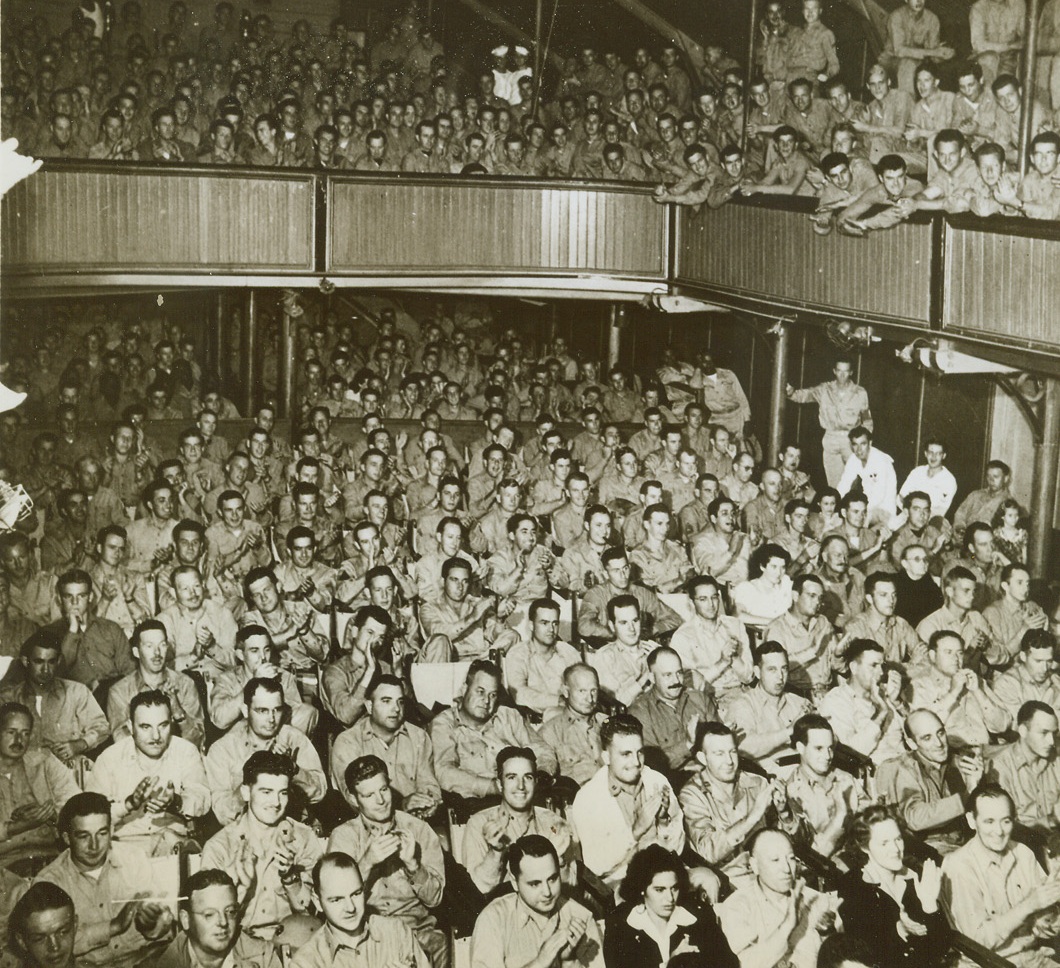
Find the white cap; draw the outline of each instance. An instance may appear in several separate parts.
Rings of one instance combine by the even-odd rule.
[[[502,57],[507,56],[509,52],[509,48],[505,45],[502,45],[497,47],[492,50],[492,55],[498,57]]]
[[[523,56],[529,56],[529,51],[526,47],[519,45],[514,48],[514,52]]]

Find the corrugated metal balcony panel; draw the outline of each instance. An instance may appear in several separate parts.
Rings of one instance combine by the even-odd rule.
[[[307,271],[312,268],[313,181],[309,175],[303,180],[252,176],[205,178],[195,173],[169,173],[45,170],[12,190],[4,200],[2,216],[4,270],[20,272],[171,271],[224,270],[229,268]]]
[[[1007,341],[1060,346],[1060,239],[1035,238],[948,227],[945,267],[947,282],[943,313],[943,327],[961,333],[1003,337]]]
[[[371,183],[335,180],[330,191],[330,256],[328,270],[334,273],[383,272],[405,275],[443,270],[455,272],[506,271],[521,274],[585,272],[621,275],[663,275],[665,268],[666,211],[644,194],[526,185],[392,182],[384,186]]]
[[[928,325],[930,304],[931,225],[907,223],[859,239],[834,234],[823,238],[815,234],[805,213],[732,203],[715,210],[703,209],[698,215],[687,209],[682,210],[677,274],[680,280],[737,292],[769,296],[792,304],[885,316]]]

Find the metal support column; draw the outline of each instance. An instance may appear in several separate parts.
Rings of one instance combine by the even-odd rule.
[[[1024,44],[1021,80],[1022,94],[1022,106],[1019,131],[1019,172],[1021,177],[1026,174],[1028,163],[1028,150],[1033,133],[1032,124],[1033,120],[1032,116],[1035,99],[1036,68],[1038,56],[1037,43],[1040,0],[1027,0],[1024,34]]]
[[[758,22],[758,0],[751,0],[750,9],[750,24],[743,101],[744,119],[740,135],[740,147],[742,152],[746,152],[747,144],[747,129],[750,110],[750,89],[755,71],[755,63],[756,43],[759,33]]]
[[[247,292],[246,309],[243,321],[241,353],[241,376],[244,389],[244,415],[251,416],[255,411],[259,393],[257,376],[260,371],[259,360],[259,327],[257,298],[255,290],[251,289]]]
[[[608,367],[610,368],[618,365],[620,357],[621,345],[621,332],[626,324],[627,314],[626,307],[621,303],[614,303],[611,308],[611,314],[608,343]]]
[[[227,364],[224,354],[225,350],[225,344],[224,331],[228,324],[226,296],[225,290],[221,290],[215,296],[213,318],[209,327],[207,341],[209,366],[208,371],[211,377],[223,380],[224,371]]]
[[[790,329],[787,323],[778,322],[776,329],[777,334],[772,371],[770,409],[769,436],[767,463],[771,466],[778,465],[784,434],[784,421],[787,397],[785,392],[788,382],[788,363],[790,344]]]
[[[293,319],[287,312],[281,314],[278,354],[279,416],[290,419],[292,414],[294,393],[295,331]]]
[[[1041,441],[1037,444],[1034,465],[1034,493],[1036,497],[1033,507],[1028,557],[1032,575],[1043,578],[1047,577],[1056,510],[1056,497],[1060,467],[1060,381],[1054,378],[1046,378],[1041,424],[1042,430]]]

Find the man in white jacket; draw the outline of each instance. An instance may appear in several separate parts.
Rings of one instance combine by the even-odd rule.
[[[604,766],[579,790],[572,807],[571,818],[582,847],[583,858],[587,867],[610,884],[617,884],[625,875],[627,864],[635,852],[655,842],[680,854],[685,846],[684,817],[676,796],[665,776],[644,766],[642,725],[629,714],[617,714],[601,726],[600,737]]]

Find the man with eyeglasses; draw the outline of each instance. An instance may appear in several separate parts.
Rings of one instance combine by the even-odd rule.
[[[240,904],[237,888],[230,875],[224,870],[209,868],[190,874],[178,912],[180,931],[155,963],[156,968],[194,968],[229,964],[254,965],[258,968],[280,968],[278,949],[269,942],[254,937],[242,928],[243,908]]]

